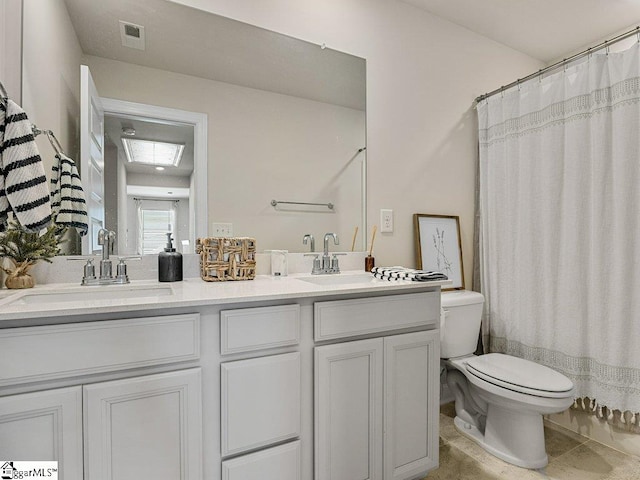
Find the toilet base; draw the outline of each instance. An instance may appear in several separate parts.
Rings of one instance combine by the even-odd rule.
[[[484,434],[476,427],[455,416],[454,423],[459,432],[479,445],[493,455],[509,463],[528,469],[540,469],[548,465],[548,458],[546,452],[542,419],[542,415],[523,412],[517,412],[490,404],[487,412],[485,432]]]

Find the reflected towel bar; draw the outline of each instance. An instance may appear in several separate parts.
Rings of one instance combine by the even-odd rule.
[[[332,203],[316,203],[300,202],[282,201],[272,200],[271,203],[272,206],[275,207],[279,204],[301,205],[318,206],[322,206],[326,207],[330,210],[334,210],[334,204]]]

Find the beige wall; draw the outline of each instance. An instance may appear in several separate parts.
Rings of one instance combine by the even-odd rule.
[[[471,106],[475,97],[543,67],[539,61],[405,3],[395,0],[326,0],[319,2],[280,0],[243,0],[178,0],[183,3],[295,37],[366,58],[367,62],[367,151],[369,166],[368,224],[379,224],[379,210],[386,207],[394,210],[395,232],[377,236],[375,251],[377,265],[414,264],[412,213],[459,214],[461,222],[466,284],[471,285],[475,168],[477,141],[475,113]]]
[[[21,30],[22,0],[2,0],[0,3],[0,78],[10,98],[17,103],[21,105],[21,57],[22,53],[21,42]]]
[[[82,53],[63,0],[24,0],[23,51],[23,80],[22,105],[32,123],[36,124],[39,128],[53,131],[67,154],[76,160],[79,151],[80,61]],[[44,161],[47,173],[49,174],[55,152],[45,137],[40,135],[37,140],[39,150]]]
[[[228,84],[110,60],[98,57],[87,56],[83,59],[89,67],[101,96],[204,113],[208,114],[208,198],[209,232],[212,222],[233,223],[233,235],[256,237],[259,249],[287,249],[291,251],[303,251],[302,238],[307,232],[319,239],[327,232],[336,232],[342,239],[342,250],[351,246],[351,236],[361,217],[361,155],[357,155],[358,149],[364,146],[365,119],[363,111]],[[336,206],[334,212],[324,209],[276,211],[270,204],[272,199],[290,201],[315,202],[332,202]],[[137,183],[130,174],[129,184]]]

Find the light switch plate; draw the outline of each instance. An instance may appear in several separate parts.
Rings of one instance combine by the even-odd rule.
[[[380,228],[381,233],[389,233],[393,232],[393,209],[380,209],[380,220],[381,230]]]

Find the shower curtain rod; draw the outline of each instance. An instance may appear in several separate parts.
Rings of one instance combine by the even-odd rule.
[[[503,92],[508,89],[516,86],[533,78],[541,76],[549,71],[554,70],[571,62],[578,59],[591,54],[596,51],[606,48],[613,44],[630,37],[634,35],[638,35],[638,40],[640,43],[640,26],[638,26],[633,29],[619,35],[609,40],[607,40],[595,46],[582,51],[574,55],[557,62],[540,70],[494,90],[488,93],[478,96],[475,100],[476,105],[483,100],[496,94]]]

